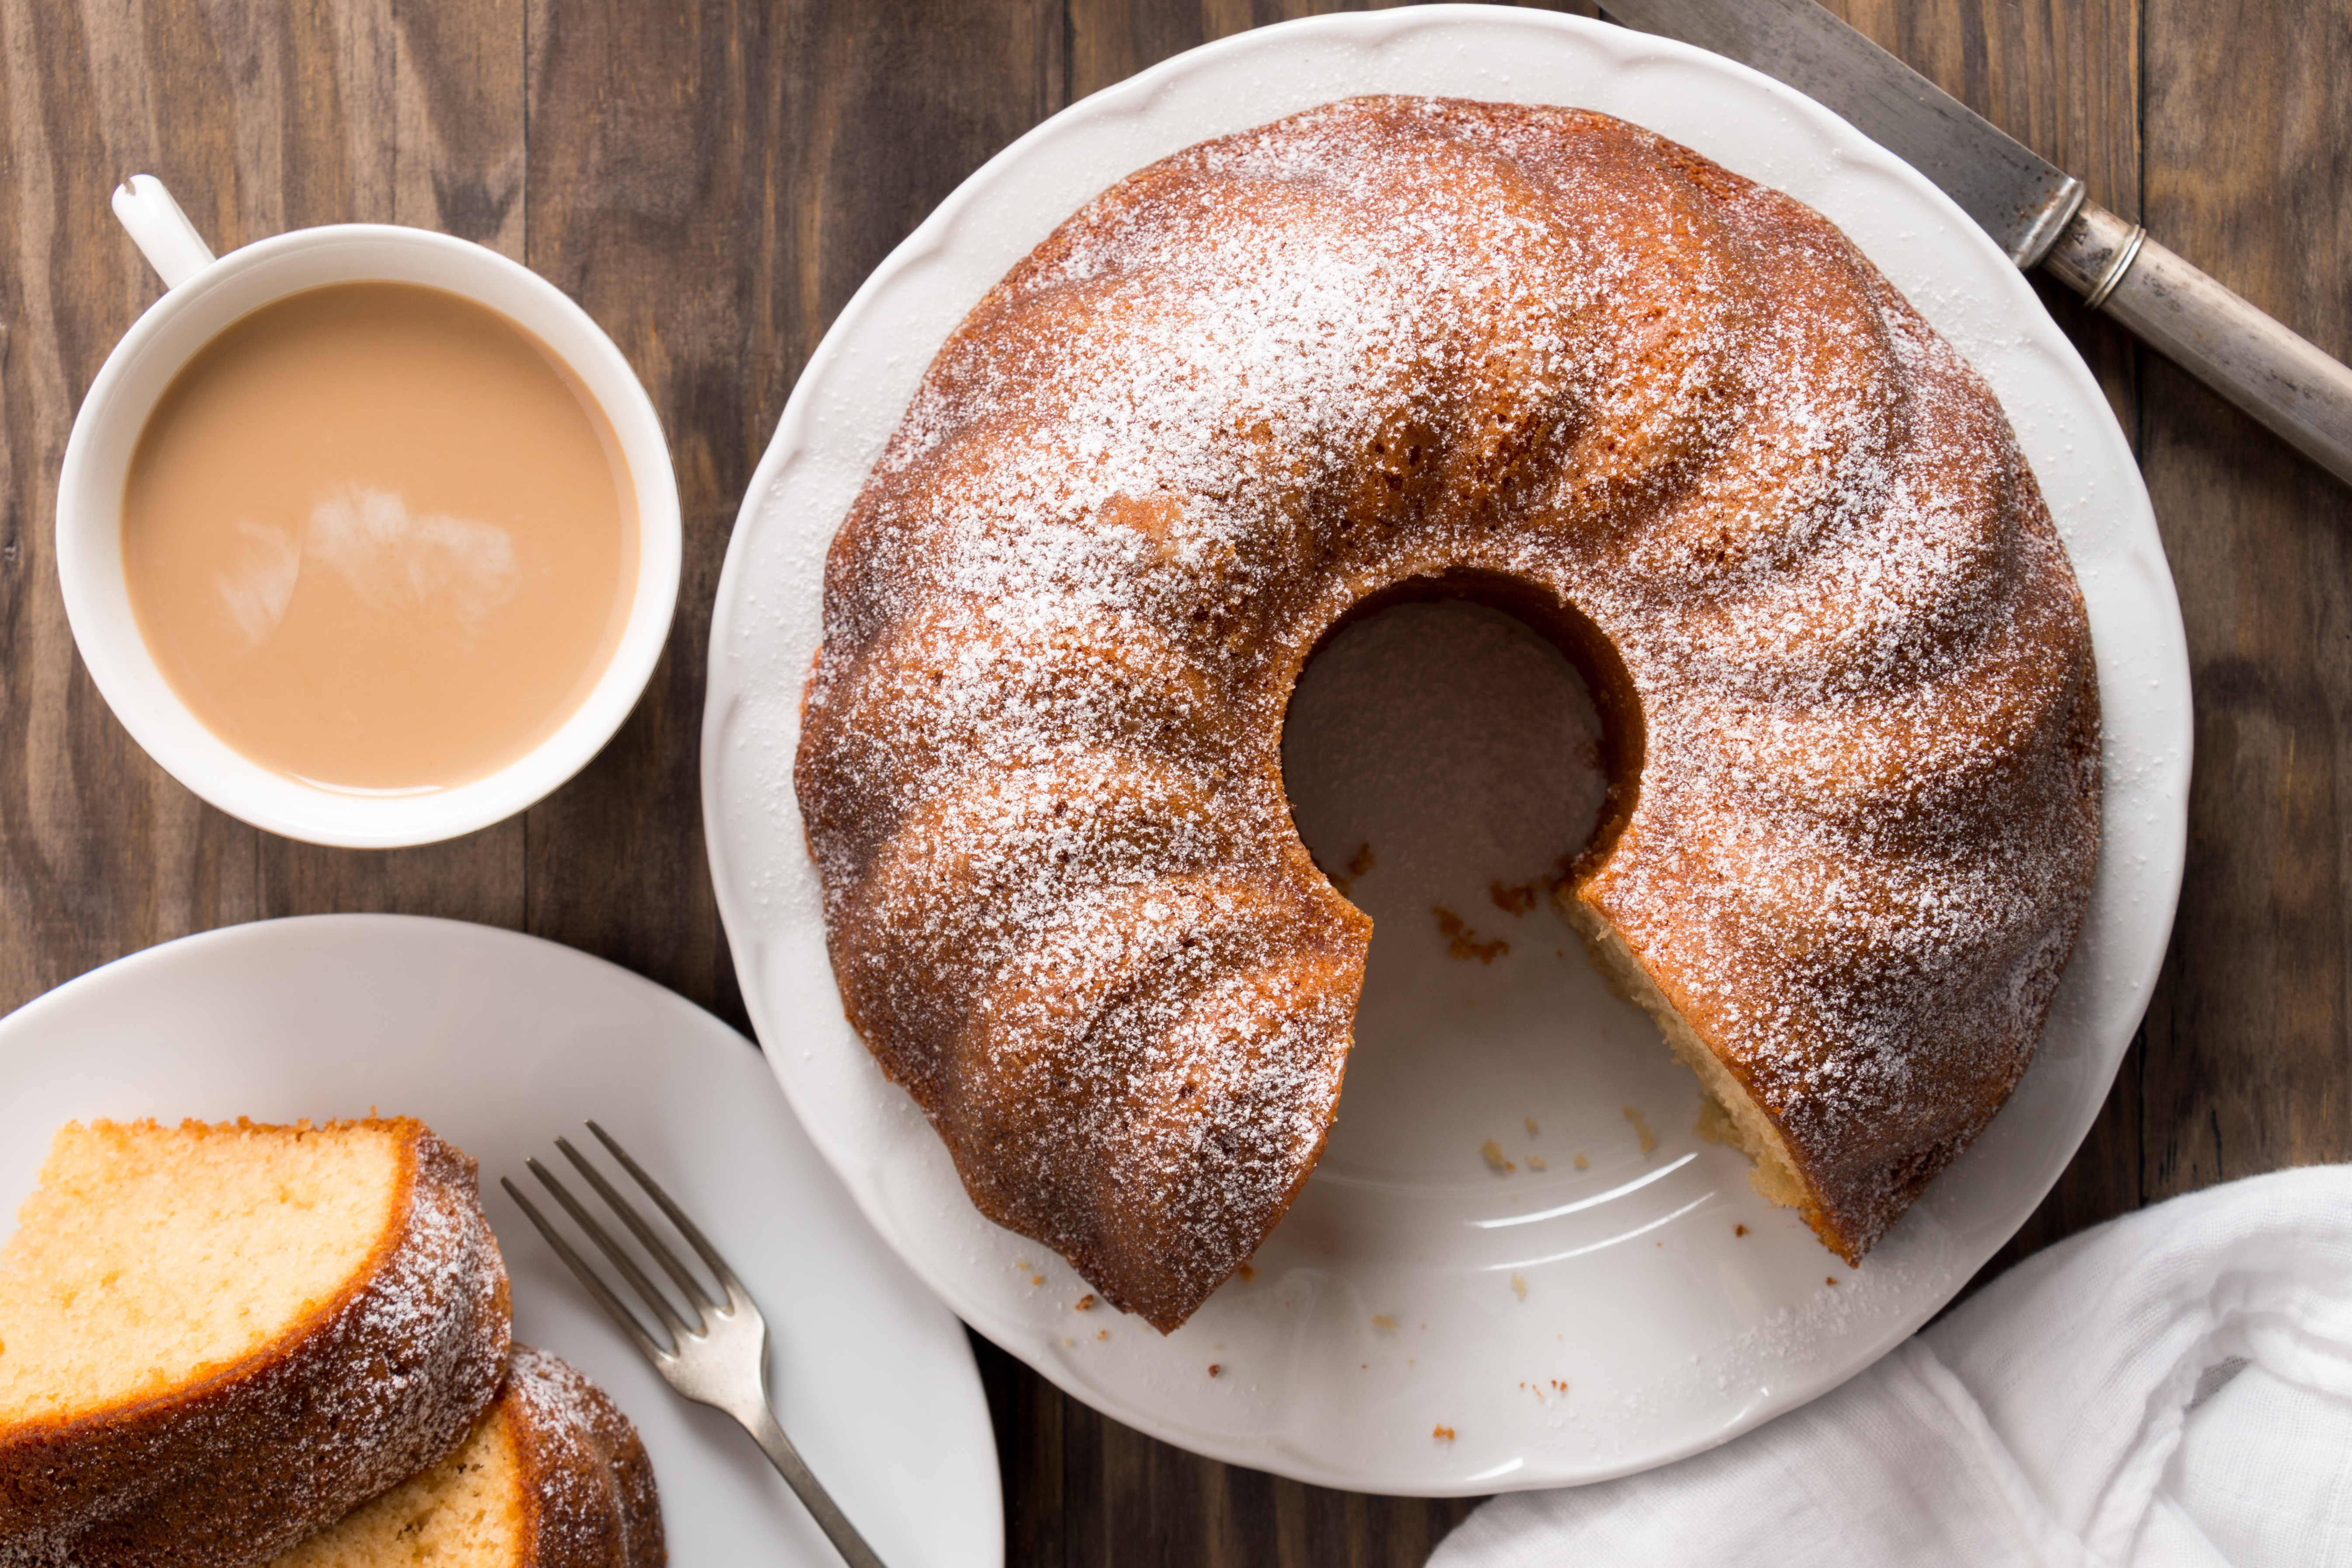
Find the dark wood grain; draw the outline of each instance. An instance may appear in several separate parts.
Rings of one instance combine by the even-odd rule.
[[[743,1024],[704,860],[695,768],[710,602],[740,492],[800,369],[859,280],[972,168],[1054,110],[1188,47],[1330,5],[1317,0],[10,0],[0,16],[0,1009],[153,942],[242,920],[335,909],[431,912],[530,930],[613,958]],[[128,741],[75,658],[58,592],[50,534],[57,474],[74,410],[109,349],[158,289],[104,205],[114,182],[139,170],[162,175],[218,248],[301,225],[366,218],[446,229],[526,261],[581,301],[614,338],[651,392],[671,442],[687,522],[684,586],[667,653],[638,712],[582,775],[522,816],[451,844],[379,855],[326,850],[261,835],[194,801]],[[2137,445],[2179,584],[2199,699],[2190,855],[2176,939],[2147,1023],[2082,1152],[1999,1264],[2095,1221],[2182,1190],[2284,1164],[2352,1157],[2352,496],[2066,298],[2044,291]],[[1838,11],[2087,184],[2091,193],[2335,353],[2351,352],[2352,7],[2300,0],[2220,15],[2189,0],[1833,0]],[[1101,1417],[984,1344],[980,1356],[999,1436],[1014,1564],[1416,1564],[1467,1505],[1334,1493],[1197,1459]]]
[[[2169,963],[2145,1030],[2146,1196],[2153,1199],[2277,1166],[2352,1158],[2352,994],[2347,994],[2347,846],[2352,844],[2352,495],[2152,354],[2143,378],[2141,455],[2180,590],[2199,703],[2187,884]],[[2352,354],[2352,300],[2346,292],[2352,221],[2342,196],[2352,172],[2352,15],[2344,5],[2286,0],[2219,48],[2203,6],[2153,0],[2146,7],[2147,135],[2142,219],[2172,247],[2339,359]]]

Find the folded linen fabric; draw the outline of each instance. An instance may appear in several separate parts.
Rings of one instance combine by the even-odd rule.
[[[2286,1171],[2216,1186],[2109,1222],[2033,1256],[1843,1387],[1724,1447],[1655,1471],[1583,1488],[1508,1495],[1481,1508],[1440,1546],[1431,1568],[1498,1568],[1790,1562],[1812,1567],[2020,1563],[2062,1568],[2352,1568],[2352,1165]]]

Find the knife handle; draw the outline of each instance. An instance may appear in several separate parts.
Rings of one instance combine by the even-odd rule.
[[[2045,258],[2046,268],[2105,313],[2343,480],[2352,484],[2352,371],[2150,237],[2137,226],[2087,202]]]

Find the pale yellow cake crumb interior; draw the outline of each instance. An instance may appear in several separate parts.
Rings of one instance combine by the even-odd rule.
[[[1556,901],[1584,939],[1606,978],[1623,995],[1654,1018],[1678,1058],[1694,1072],[1707,1098],[1696,1129],[1703,1137],[1738,1148],[1751,1159],[1750,1185],[1761,1195],[1781,1207],[1802,1208],[1807,1194],[1783,1139],[1744,1088],[1681,1017],[1612,929],[1563,889]]]
[[[513,1432],[502,1401],[492,1407],[457,1452],[430,1469],[368,1502],[326,1531],[272,1560],[267,1568],[375,1568],[388,1564],[436,1564],[452,1568],[488,1568],[520,1562],[525,1547],[525,1499]]]
[[[404,1139],[395,1125],[344,1124],[325,1128],[100,1122],[60,1128],[16,1233],[0,1251],[0,1426],[38,1418],[66,1418],[161,1393],[231,1366],[341,1294],[395,1222]]]

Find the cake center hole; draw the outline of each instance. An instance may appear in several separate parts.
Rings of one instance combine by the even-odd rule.
[[[1552,897],[1595,830],[1606,799],[1603,726],[1579,668],[1529,623],[1477,601],[1440,599],[1398,603],[1343,626],[1307,664],[1293,693],[1284,732],[1285,777],[1297,828],[1317,861],[1375,926],[1338,1120],[1316,1174],[1281,1234],[1311,1251],[1336,1237],[1377,1234],[1399,1247],[1421,1245],[1394,1205],[1400,1193],[1423,1194],[1428,1224],[1487,1226],[1638,1175],[1667,1158],[1629,1117],[1667,1131],[1689,1125],[1691,1086],[1645,1016],[1611,992]]]
[[[1293,692],[1284,734],[1285,783],[1297,828],[1318,866],[1383,930],[1394,922],[1443,923],[1435,910],[1449,911],[1476,941],[1508,940],[1507,927],[1541,905],[1591,837],[1605,795],[1601,723],[1583,678],[1551,641],[1512,616],[1465,599],[1399,603],[1344,627],[1310,659]]]

